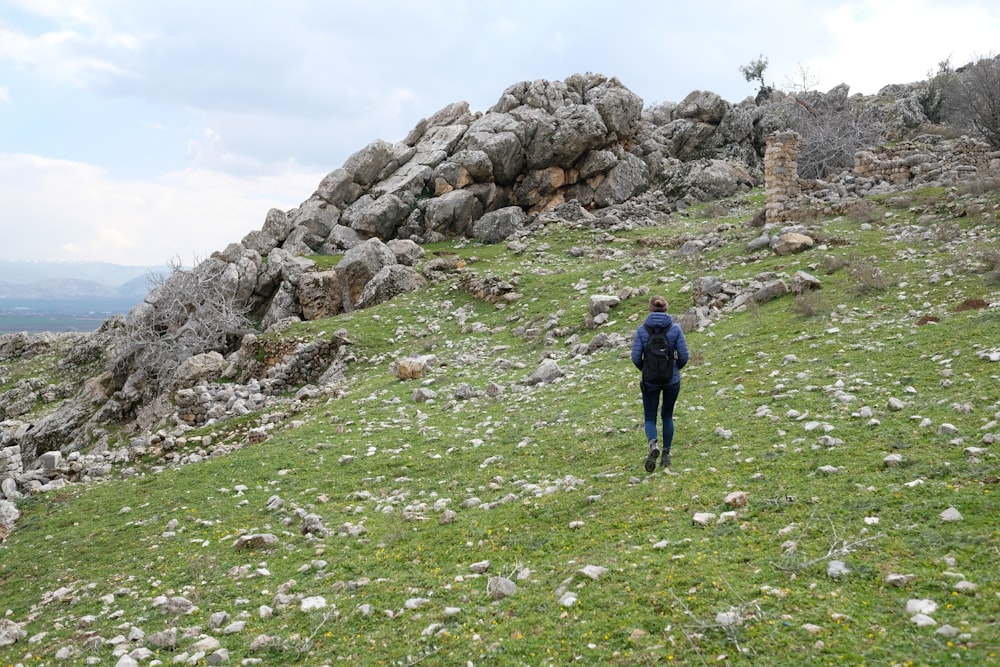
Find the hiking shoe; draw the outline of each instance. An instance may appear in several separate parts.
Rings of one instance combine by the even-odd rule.
[[[654,471],[656,466],[656,462],[659,452],[655,440],[649,440],[649,452],[645,462],[645,470],[650,473]]]
[[[665,450],[662,455],[661,462],[661,467],[666,468],[671,467],[671,458],[669,450]]]

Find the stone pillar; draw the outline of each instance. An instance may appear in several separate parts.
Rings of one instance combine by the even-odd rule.
[[[23,472],[23,465],[19,446],[11,446],[0,448],[0,498],[14,499],[18,497],[17,490],[17,481]]]
[[[797,159],[800,148],[800,136],[792,131],[780,131],[770,135],[768,139],[764,159],[765,193],[766,197],[765,216],[766,223],[778,223],[794,219],[797,200],[799,196],[797,168]]]

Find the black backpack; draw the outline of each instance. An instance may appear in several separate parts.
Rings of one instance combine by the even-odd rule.
[[[648,324],[643,324],[650,336],[643,354],[642,382],[651,385],[666,385],[671,383],[673,378],[674,358],[674,351],[670,345],[667,335],[670,327],[655,326]]]

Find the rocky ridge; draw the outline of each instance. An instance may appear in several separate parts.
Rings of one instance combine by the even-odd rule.
[[[643,110],[642,101],[615,79],[589,73],[558,82],[523,82],[510,87],[487,113],[474,113],[458,102],[425,119],[401,142],[374,141],[326,176],[308,199],[291,211],[270,210],[262,227],[196,266],[192,272],[216,281],[260,323],[261,333],[300,319],[313,320],[367,307],[456,274],[469,294],[498,302],[517,299],[516,282],[480,275],[444,256],[425,260],[422,243],[463,236],[485,243],[507,242],[515,250],[533,230],[552,224],[586,225],[609,233],[658,224],[694,203],[728,197],[763,184],[766,142],[781,125],[782,100],[772,104],[729,103],[710,92],[694,91],[680,103]],[[124,320],[116,317],[93,335],[0,336],[0,362],[55,354],[66,373],[65,381],[21,380],[4,393],[0,405],[0,468],[8,498],[110,473],[112,464],[122,463],[183,435],[185,429],[288,404],[282,394],[299,389],[294,400],[335,390],[351,358],[347,331],[338,331],[319,341],[272,341],[245,331],[227,349],[209,350],[181,360],[168,391],[158,393],[140,368],[103,369],[116,336],[155,318],[166,290],[155,290]],[[811,210],[837,214],[856,205],[862,196],[904,191],[917,186],[952,185],[1000,170],[1000,155],[972,139],[923,134],[901,143],[857,153],[854,168],[822,180],[793,179],[789,218],[808,218]],[[817,278],[801,272],[793,276],[764,276],[746,285],[723,284],[709,276],[693,282],[694,304],[683,317],[688,328],[702,328],[720,314],[819,286]],[[765,220],[758,234],[747,242],[747,252],[797,253],[825,240],[822,231],[803,223]],[[924,126],[915,87],[895,87],[877,102],[894,134]],[[677,252],[686,257],[727,241],[722,229],[720,235],[689,239]],[[108,425],[125,422],[136,430],[131,441],[113,446]],[[985,204],[969,196],[949,203],[961,214],[978,214]],[[600,326],[612,307],[604,300],[587,314],[589,325]],[[316,255],[342,256],[333,269],[317,269]],[[837,87],[825,97],[846,100],[847,88]],[[190,322],[176,321],[169,326],[182,330]]]

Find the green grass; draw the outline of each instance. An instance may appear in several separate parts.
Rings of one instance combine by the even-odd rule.
[[[440,244],[431,250],[457,253],[473,273],[515,279],[521,299],[502,307],[472,299],[453,277],[382,305],[326,321],[304,323],[283,334],[308,337],[346,327],[354,356],[341,397],[310,404],[275,426],[268,441],[180,469],[49,493],[19,502],[24,517],[0,550],[0,609],[35,639],[0,648],[0,664],[56,664],[56,650],[76,646],[75,665],[92,656],[112,665],[112,645],[84,648],[88,637],[194,628],[218,638],[235,663],[253,657],[270,664],[460,665],[671,664],[849,665],[989,664],[1000,652],[996,457],[971,462],[962,450],[979,442],[997,411],[998,366],[975,355],[997,345],[1000,319],[995,310],[953,311],[965,297],[998,301],[1000,293],[983,275],[962,269],[963,244],[928,241],[915,250],[880,223],[867,231],[849,217],[826,221],[822,229],[840,242],[793,257],[745,258],[744,243],[758,234],[735,218],[703,219],[694,211],[656,227],[618,233],[552,224],[536,232],[519,255],[502,245]],[[717,321],[703,331],[687,333],[693,361],[684,371],[671,473],[646,474],[637,378],[625,345],[573,358],[571,336],[586,344],[598,332],[629,337],[645,314],[645,290],[666,295],[675,314],[691,305],[685,284],[707,273],[744,281],[766,272],[793,273],[799,269],[819,276],[830,311],[810,318],[795,314],[791,295]],[[399,382],[387,372],[393,358],[434,353],[442,363],[427,376],[438,399],[418,405],[410,397],[421,381]],[[590,295],[634,291],[600,331],[584,327]],[[911,623],[905,601],[926,598],[939,603],[933,619],[961,630],[951,639]],[[848,269],[860,258],[872,258],[890,280],[880,289],[858,291]],[[678,239],[720,230],[725,242],[689,260],[677,255]],[[750,503],[729,520],[699,527],[693,513],[730,511],[724,500],[732,491],[747,491]],[[196,431],[221,443],[242,443],[255,417]],[[528,388],[522,382],[547,355],[567,373],[556,383]],[[330,606],[309,614],[274,603],[285,587],[293,596],[323,596]],[[236,551],[231,545],[243,532],[275,534],[280,546],[264,551]],[[152,602],[160,595],[187,597],[198,610],[178,618],[161,615]],[[247,621],[245,630],[228,636],[206,627],[211,614],[220,610]],[[304,536],[296,511],[321,514],[330,536]],[[487,581],[498,574],[516,581],[516,594],[498,601],[487,595]],[[844,560],[851,572],[837,580],[826,575],[830,559]],[[889,572],[916,575],[903,589],[884,582]],[[478,394],[468,401],[452,398],[458,384],[469,383]],[[978,585],[974,592],[955,593],[956,572]],[[155,655],[167,665],[194,641]],[[940,323],[917,327],[915,312],[936,314]],[[579,572],[587,564],[608,568],[596,581]],[[952,506],[965,520],[946,524],[937,517]],[[727,627],[716,619],[735,608],[743,620]],[[249,649],[260,634],[278,638],[270,648]],[[825,255],[843,263],[830,275],[821,270]],[[72,590],[61,602],[45,598],[61,586]],[[952,274],[933,284],[926,277],[951,267]],[[559,603],[566,590],[579,596],[572,607]],[[469,567],[486,559],[490,570],[478,576]],[[484,393],[490,382],[505,388],[498,398]],[[882,459],[895,452],[903,464],[887,468]],[[937,433],[944,422],[955,425],[957,436]],[[904,410],[888,410],[889,398],[904,400]],[[282,509],[266,509],[272,495],[284,500]],[[260,605],[276,607],[272,618],[259,617]],[[360,523],[366,532],[355,538],[345,532]]]

